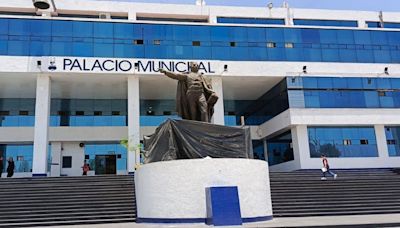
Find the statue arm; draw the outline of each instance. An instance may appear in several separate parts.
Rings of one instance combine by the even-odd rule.
[[[167,71],[163,69],[160,69],[159,71],[164,74],[168,77],[176,80],[186,80],[187,78],[188,77],[184,74],[174,73]]]

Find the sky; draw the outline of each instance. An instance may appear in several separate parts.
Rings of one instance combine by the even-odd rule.
[[[307,8],[328,9],[351,10],[381,11],[395,11],[400,12],[400,0],[288,0],[290,7],[295,8]],[[270,1],[276,6],[281,6],[283,1],[284,0],[205,0],[207,5],[218,5],[241,6],[266,6]],[[187,4],[194,4],[196,0],[110,0],[113,1],[142,2],[153,3],[164,3]]]

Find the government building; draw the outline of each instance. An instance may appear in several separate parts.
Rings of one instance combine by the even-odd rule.
[[[254,158],[268,161],[270,171],[286,171],[321,168],[321,154],[325,154],[336,169],[400,167],[400,13],[380,12],[295,9],[288,6],[243,7],[211,6],[201,4],[185,5],[79,0],[58,0],[47,10],[36,9],[30,0],[0,1],[0,151],[5,168],[8,157],[14,158],[16,169],[15,177],[50,176],[80,176],[85,161],[91,166],[89,175],[120,174],[132,174],[140,162],[140,149],[143,136],[152,134],[158,125],[169,118],[178,118],[175,105],[176,82],[159,73],[160,68],[175,72],[187,72],[191,60],[199,63],[201,72],[212,81],[213,88],[219,96],[212,122],[216,124],[251,128]],[[125,146],[120,141],[127,141],[130,146]]]

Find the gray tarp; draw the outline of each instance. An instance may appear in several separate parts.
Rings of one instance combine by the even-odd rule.
[[[168,119],[157,128],[154,134],[144,138],[144,163],[148,163],[160,161],[183,159],[203,158],[208,156],[214,158],[252,158],[253,155],[250,132],[250,128],[244,128],[230,127],[189,120],[176,120]]]

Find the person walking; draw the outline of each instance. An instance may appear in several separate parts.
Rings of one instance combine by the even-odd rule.
[[[13,176],[15,167],[15,165],[12,157],[9,157],[8,162],[7,172],[7,176],[8,178]]]
[[[3,158],[4,157],[0,156],[0,179],[2,177],[3,167]]]
[[[335,179],[337,178],[337,174],[333,173],[330,169],[329,165],[328,160],[324,154],[322,154],[321,157],[323,165],[323,168],[321,169],[323,174],[323,177],[321,177],[321,180],[327,180],[326,175],[326,173],[328,173],[333,176],[334,180]]]

